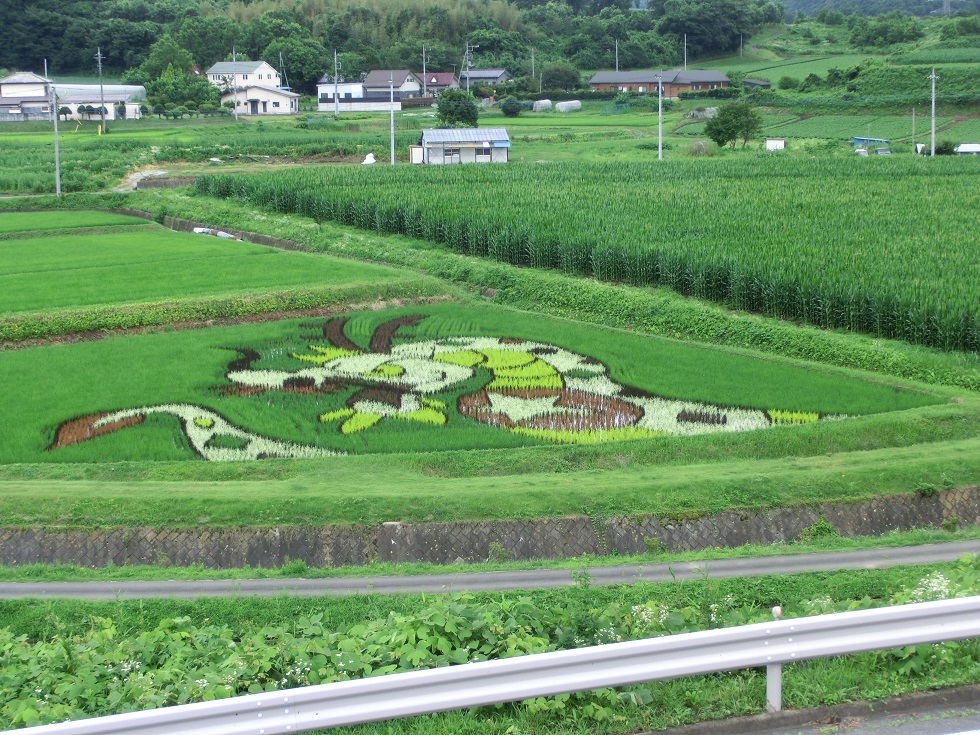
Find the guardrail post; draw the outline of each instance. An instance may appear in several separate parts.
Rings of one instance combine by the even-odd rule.
[[[771,713],[781,711],[782,668],[780,663],[775,664],[767,664],[766,699],[767,701],[767,711]],[[774,620],[778,621],[782,616],[782,607],[778,605],[771,609]]]
[[[782,666],[778,663],[774,664],[767,664],[766,698],[767,700],[767,711],[771,713],[781,711]]]

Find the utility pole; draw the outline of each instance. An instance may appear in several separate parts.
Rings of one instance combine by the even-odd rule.
[[[931,81],[931,86],[932,90],[931,97],[931,128],[930,151],[930,157],[935,156],[935,133],[936,127],[935,118],[936,96],[936,82],[939,78],[935,73],[935,67],[933,67],[931,75],[928,77]]]
[[[282,52],[279,52],[279,56],[280,68],[282,72],[282,78],[285,82],[287,88],[291,88],[288,81],[288,76],[286,72],[283,59]]]
[[[395,143],[394,120],[394,108],[393,85],[393,71],[390,71],[390,77],[389,81],[390,89],[390,162],[393,167],[395,164]]]
[[[109,132],[106,125],[106,110],[104,102],[103,75],[103,69],[102,62],[104,58],[99,47],[95,56],[98,66],[100,93],[100,105],[101,127],[102,132],[107,133]]]
[[[335,118],[339,117],[340,112],[339,107],[339,70],[340,66],[338,60],[337,50],[335,48],[334,53],[334,100]]]
[[[50,102],[53,113],[54,152],[56,196],[60,198],[62,194],[61,190],[60,169],[59,134],[58,133],[58,121],[57,96],[55,88],[52,83],[49,88],[50,92]]]
[[[662,149],[662,78],[660,75],[656,75],[658,87],[658,160],[663,160]]]
[[[472,46],[467,43],[466,46],[466,51],[464,55],[464,63],[467,75],[467,92],[470,92],[470,72],[472,57],[472,53],[480,47],[477,45]]]
[[[915,115],[915,109],[913,106],[912,111],[912,132],[913,152],[918,153],[916,146],[916,138]]]
[[[685,32],[684,37],[684,70],[687,71],[687,35]]]
[[[531,49],[531,67],[532,65],[531,73],[532,81],[535,77],[535,51],[533,47]]]
[[[238,97],[237,76],[237,72],[233,70],[232,75],[234,99],[233,106],[234,118],[237,123],[238,120]],[[233,46],[233,63],[237,63],[237,52]]]
[[[744,34],[740,33],[740,60],[743,56],[743,47],[744,49],[743,42],[743,35]]]
[[[615,68],[616,72],[619,72],[619,68],[618,47],[618,38],[615,41]]]
[[[426,77],[427,73],[426,70],[427,58],[426,49],[423,44],[422,51],[423,89],[423,97],[427,97],[427,82]]]

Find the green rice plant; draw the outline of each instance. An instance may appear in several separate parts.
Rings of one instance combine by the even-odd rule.
[[[48,230],[147,224],[145,220],[137,217],[92,211],[52,211],[26,213],[16,212],[0,213],[0,234],[36,232]]]
[[[91,235],[62,235],[0,240],[0,258],[6,264],[0,278],[0,315],[9,316],[30,312],[68,310],[95,306],[183,300],[196,297],[289,290],[330,285],[378,284],[400,280],[404,277],[393,269],[313,254],[279,250],[250,243],[187,233],[179,233],[157,226],[149,230]],[[56,225],[70,220],[69,214],[36,215],[44,228],[45,220]],[[0,214],[0,229],[7,221],[12,228],[28,214]],[[114,215],[92,213],[91,222],[109,222]],[[119,218],[121,222],[146,222],[135,218]]]
[[[342,322],[325,318],[129,336],[80,344],[0,352],[0,366],[8,382],[0,406],[7,419],[0,430],[0,462],[69,462],[233,456],[255,437],[350,454],[433,451],[637,439],[666,434],[695,435],[784,424],[814,424],[794,430],[825,429],[819,419],[840,414],[852,416],[925,407],[943,401],[940,396],[903,386],[859,379],[834,371],[800,366],[527,315],[518,320],[507,310],[458,304],[438,304],[347,315]],[[88,431],[97,429],[101,414],[135,413],[106,420],[116,428],[77,442],[73,420],[89,416]],[[30,385],[45,385],[45,401],[37,401]],[[448,375],[427,389],[428,374]],[[281,457],[281,445],[261,452]],[[140,416],[139,425],[116,424]]]

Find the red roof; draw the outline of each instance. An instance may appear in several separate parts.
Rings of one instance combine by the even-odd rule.
[[[450,87],[456,81],[454,72],[427,72],[424,76],[424,82],[427,87]],[[421,80],[423,80],[423,74],[415,71],[415,75]]]

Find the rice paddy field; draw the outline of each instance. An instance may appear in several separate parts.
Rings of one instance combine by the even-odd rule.
[[[255,232],[286,234],[311,250],[373,253],[377,259],[406,263],[415,256],[411,281],[436,283],[433,256],[454,264],[461,284],[425,292],[451,301],[428,303],[406,290],[410,303],[375,302],[369,310],[348,299],[286,319],[272,309],[244,320],[163,322],[151,329],[79,340],[69,326],[38,344],[9,341],[0,353],[0,370],[8,384],[0,401],[6,419],[0,431],[0,520],[9,525],[195,525],[201,517],[216,525],[316,524],[527,517],[577,513],[662,512],[785,505],[910,491],[919,484],[968,485],[979,472],[978,400],[940,375],[973,370],[957,356],[932,353],[926,382],[831,365],[832,360],[787,359],[775,345],[765,352],[658,337],[641,329],[609,328],[618,320],[599,300],[591,324],[558,316],[545,295],[515,311],[500,289],[492,304],[465,284],[475,259],[423,241],[375,234],[185,194],[148,192],[125,200],[221,224],[231,220]],[[308,276],[370,282],[375,290],[397,269],[302,252],[249,253],[261,245],[176,233],[102,213],[0,214],[8,231],[29,215],[38,228],[27,237],[0,240],[3,247],[63,247],[44,256],[79,272],[54,289],[40,260],[19,270],[20,290],[10,305],[42,316],[63,309],[62,292],[71,289],[78,310],[88,297],[79,277],[100,261],[98,281],[117,286],[92,299],[95,329],[111,328],[114,313],[138,297],[141,309],[184,298],[206,299],[241,284],[242,267],[208,292],[194,273],[230,271],[220,248],[240,248],[238,260],[303,257]],[[599,287],[620,304],[639,298],[623,286],[594,286],[574,276],[554,276],[556,293]],[[137,263],[154,268],[165,293],[105,275]],[[501,264],[499,278],[517,283],[534,272]],[[820,344],[818,333],[794,327],[793,342]],[[714,322],[716,308],[671,296]],[[269,265],[264,270],[291,278],[289,268]],[[64,225],[83,222],[92,224],[72,234]],[[86,262],[79,243],[99,257]],[[908,361],[897,352],[882,365]]]
[[[250,243],[197,234],[175,232],[143,219],[98,212],[49,212],[32,214],[0,213],[0,257],[5,265],[0,278],[0,319],[42,312],[65,311],[207,297],[255,294],[286,290],[390,284],[405,280],[404,273],[378,266],[268,248]]]

